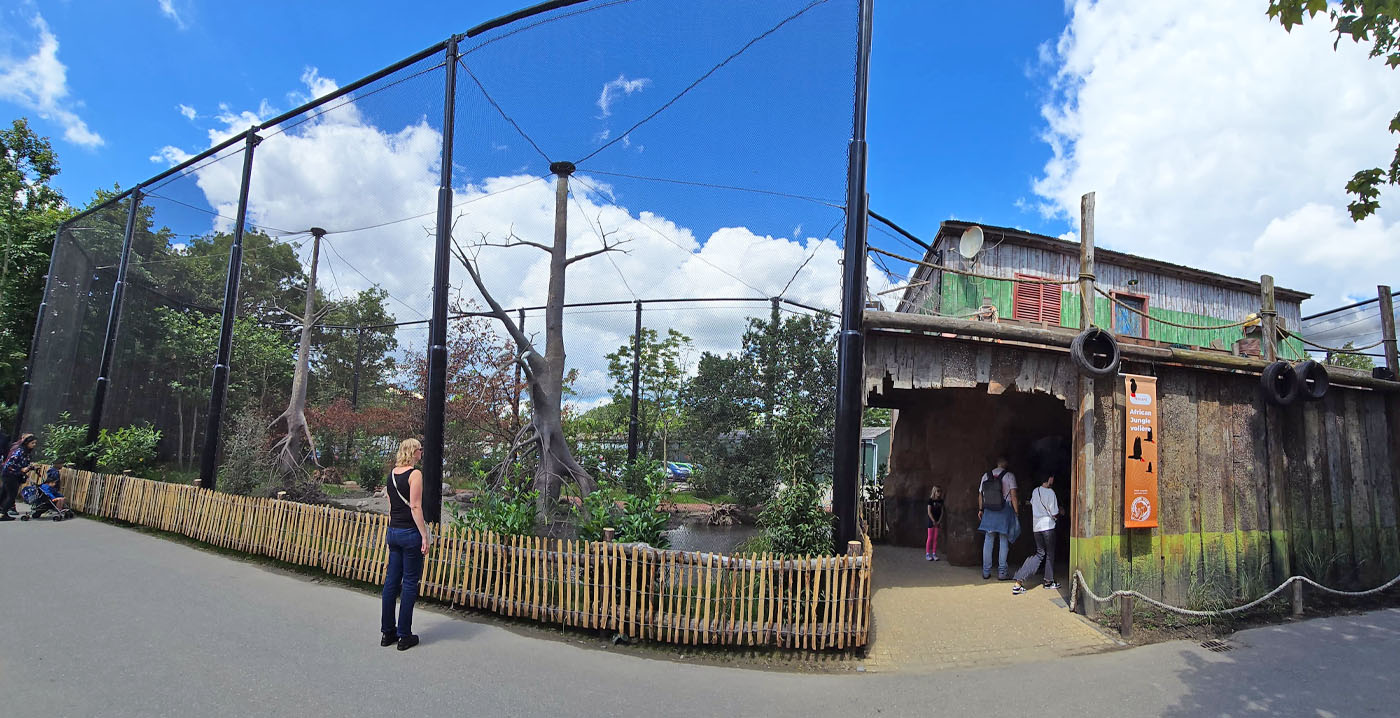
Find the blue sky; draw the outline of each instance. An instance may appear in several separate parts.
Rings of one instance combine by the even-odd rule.
[[[1334,51],[1325,21],[1284,32],[1264,16],[1265,3],[1242,0],[1213,6],[1121,0],[1009,1],[994,6],[911,0],[877,0],[869,124],[871,207],[927,237],[942,219],[957,218],[1073,237],[1080,194],[1097,191],[1100,245],[1247,278],[1271,272],[1281,285],[1315,293],[1305,313],[1372,296],[1378,283],[1400,284],[1400,209],[1387,192],[1379,216],[1355,225],[1346,215],[1343,185],[1356,169],[1388,162],[1395,140],[1385,129],[1400,100],[1396,75],[1347,42]],[[64,170],[57,184],[79,205],[99,186],[130,185],[164,168],[169,157],[206,148],[212,136],[375,70],[476,23],[518,8],[523,0],[398,4],[376,2],[219,4],[174,0],[123,3],[28,2],[0,11],[0,110],[28,117],[58,148]],[[688,179],[839,200],[845,156],[849,0],[829,0],[754,47],[643,128],[580,169]],[[612,5],[489,47],[470,59],[484,84],[553,159],[577,159],[643,117],[714,62],[805,1],[685,3],[648,0]],[[838,251],[821,241],[840,213],[817,203],[597,175],[586,175],[607,197],[576,187],[580,208],[594,220],[614,201],[625,208],[607,227],[665,244],[591,269],[575,300],[674,293],[676,285],[727,295],[790,292],[817,301],[832,294]],[[280,158],[265,142],[259,156],[304,184],[326,180],[306,197],[285,186],[261,198],[255,212],[273,227],[337,221],[354,225],[431,208],[431,139],[441,123],[434,75],[361,103],[362,117],[349,122],[383,154],[383,167],[406,157],[419,165],[402,198],[384,197],[385,177],[313,171],[292,146]],[[475,142],[458,142],[459,194],[485,193],[486,182],[541,174],[542,159],[468,87],[458,124]],[[522,188],[496,215],[495,235],[524,209],[548,216],[548,186]],[[373,276],[376,247],[409,239],[363,234],[341,240]],[[189,192],[219,204],[229,198],[208,176]],[[875,229],[872,244],[914,251]],[[528,302],[541,287],[500,290]],[[277,201],[316,211],[290,214]],[[375,158],[354,149],[341,158]],[[324,205],[338,195],[352,206]]]
[[[102,146],[86,147],[63,140],[64,127],[12,102],[0,102],[9,114],[28,114],[37,129],[55,139],[64,170],[57,183],[74,203],[84,203],[95,187],[134,183],[164,167],[149,160],[162,146],[173,145],[192,152],[205,147],[219,107],[254,109],[265,101],[278,110],[288,109],[308,66],[343,84],[485,19],[516,9],[522,0],[417,4],[415,13],[381,2],[341,2],[334,13],[309,3],[252,3],[233,5],[174,1],[169,15],[154,1],[146,3],[39,3],[5,11],[2,20],[10,55],[23,55],[36,41],[30,18],[39,13],[60,44],[57,57],[66,65],[69,96],[82,120],[104,140]],[[1030,195],[1032,181],[1050,153],[1040,135],[1038,46],[1057,37],[1064,27],[1064,11],[1053,2],[1015,2],[999,11],[998,38],[972,28],[986,27],[987,14],[965,4],[885,1],[878,4],[870,106],[870,186],[873,207],[921,234],[931,234],[940,220],[954,215],[1059,234],[1069,227],[1013,206]],[[702,39],[681,52],[643,53],[652,62],[702,67],[729,32],[715,31],[714,46]],[[503,105],[522,109],[521,125],[532,126],[527,103],[511,96],[510,86],[535,92],[539,77],[521,83],[493,82],[482,80],[497,88]],[[766,183],[750,178],[736,184],[782,187],[801,193],[830,188],[831,184],[776,176]],[[795,62],[780,84],[822,83],[823,69]],[[619,29],[637,38],[654,17],[629,18],[636,25]],[[800,29],[815,33],[810,42],[841,42],[841,38],[823,37],[820,22]],[[521,61],[522,49],[513,46],[490,61]],[[658,171],[632,161],[611,168],[645,174]],[[704,28],[704,16],[674,18],[674,22]],[[720,182],[730,174],[721,167],[707,175]],[[181,104],[199,112],[192,120],[179,114]],[[561,158],[567,158],[567,141],[553,143]],[[601,24],[569,31],[605,33]],[[774,110],[746,97],[743,106]],[[822,162],[829,176],[841,163]],[[876,244],[892,240],[876,233]]]

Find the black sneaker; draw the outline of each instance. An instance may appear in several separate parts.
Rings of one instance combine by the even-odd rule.
[[[0,513],[0,522],[7,521],[15,521],[16,519],[9,515],[4,513]]]
[[[1053,589],[1057,590],[1061,588],[1061,586],[1058,582],[1054,581],[1047,581],[1042,583],[1042,587],[1046,589]]]
[[[409,636],[400,637],[397,642],[397,650],[404,651],[419,644],[419,637],[416,635],[407,635]]]
[[[381,646],[386,647],[394,644],[399,640],[395,632],[381,632]]]

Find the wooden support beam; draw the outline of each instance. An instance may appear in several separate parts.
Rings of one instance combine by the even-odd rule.
[[[1078,379],[1079,397],[1075,429],[1072,435],[1074,450],[1073,481],[1074,495],[1071,499],[1071,536],[1093,537],[1093,516],[1096,509],[1093,490],[1095,483],[1095,458],[1097,454],[1095,435],[1095,384],[1093,379],[1080,375]],[[1086,329],[1093,325],[1095,300],[1094,231],[1095,194],[1091,192],[1081,197],[1080,268],[1079,288],[1081,308],[1080,329]],[[1076,552],[1071,551],[1070,573],[1081,569]]]
[[[1048,328],[978,322],[958,318],[905,313],[866,311],[863,323],[867,330],[892,329],[931,334],[954,334],[966,337],[983,337],[1034,345],[1067,348],[1073,339],[1076,329]],[[1234,356],[1225,352],[1144,346],[1122,343],[1119,349],[1124,360],[1177,364],[1190,367],[1200,367],[1260,373],[1269,363],[1260,359]],[[1400,391],[1400,382],[1375,379],[1366,373],[1331,365],[1328,369],[1332,384],[1388,391]]]
[[[1130,640],[1133,632],[1133,622],[1134,596],[1130,595],[1124,595],[1119,598],[1121,607],[1120,616],[1120,635],[1125,640]]]
[[[1303,583],[1300,581],[1295,581],[1291,587],[1292,616],[1295,618],[1301,618],[1304,612],[1303,591]]]

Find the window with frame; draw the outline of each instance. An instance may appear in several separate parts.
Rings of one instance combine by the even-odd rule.
[[[1045,280],[1043,277],[1018,273],[1014,275],[1015,279],[1013,290],[1013,318],[1017,320],[1041,323],[1056,326],[1061,325],[1061,311],[1062,295],[1061,284],[1044,284],[1028,282],[1021,280]]]

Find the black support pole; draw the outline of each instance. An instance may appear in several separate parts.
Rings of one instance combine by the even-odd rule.
[[[98,375],[85,443],[90,446],[97,441],[101,427],[107,392],[110,382],[109,376],[119,330],[126,276],[142,193],[138,190],[132,193],[116,277],[113,288]],[[83,460],[84,469],[94,469],[95,457],[89,456]]]
[[[260,140],[252,128],[246,132],[238,206],[230,252],[221,318],[221,333],[214,367],[207,415],[204,448],[200,465],[200,485],[208,490],[215,487],[223,417],[227,393],[233,337],[241,271],[242,245],[255,147]]]
[[[353,411],[358,411],[359,407],[359,397],[362,367],[363,358],[364,336],[364,327],[357,329],[356,350],[354,364],[351,402]]]
[[[628,463],[635,463],[638,453],[639,401],[640,368],[642,337],[642,319],[643,303],[638,299],[635,303],[635,328],[633,342],[634,354],[632,372],[632,385],[628,435]]]
[[[848,541],[859,540],[858,503],[859,436],[863,410],[862,384],[863,354],[862,316],[866,289],[865,270],[868,221],[866,119],[873,18],[873,0],[861,0],[859,36],[857,55],[853,134],[849,149],[845,244],[843,258],[843,289],[840,333],[838,340],[838,365],[832,508],[837,520],[834,550],[839,555],[844,553]]]
[[[14,430],[12,436],[17,438],[21,436],[28,407],[28,396],[32,381],[34,361],[45,317],[47,313],[47,304],[52,288],[55,263],[62,235],[67,223],[59,225],[52,246],[49,266],[45,279],[45,287],[39,307],[28,353],[24,381],[20,389],[16,407]],[[3,450],[9,450],[7,445]]]
[[[455,123],[455,90],[458,59],[458,38],[454,36],[447,43],[445,61],[446,76],[440,185],[438,195],[432,314],[430,325],[429,369],[422,473],[423,477],[422,497],[424,519],[430,523],[439,522],[441,517],[441,489],[444,455],[447,349],[448,294],[450,285],[453,140]]]

